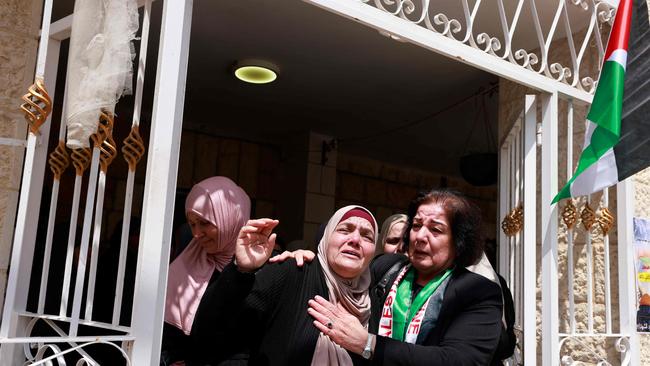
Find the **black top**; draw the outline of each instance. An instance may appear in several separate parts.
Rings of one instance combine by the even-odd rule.
[[[317,295],[328,298],[327,286],[318,260],[305,264],[302,268],[298,268],[294,259],[278,264],[267,264],[255,274],[240,273],[232,263],[225,268],[219,280],[209,287],[204,296],[196,315],[192,332],[193,344],[198,347],[196,354],[201,358],[199,364],[217,364],[224,360],[239,357],[240,353],[250,352],[249,365],[310,365],[319,333],[318,329],[313,325],[313,319],[307,312],[308,307],[307,302]],[[355,364],[365,362],[359,355],[350,354]]]
[[[415,345],[402,342],[378,335],[372,364],[379,365],[489,365],[498,343],[501,331],[502,303],[501,291],[498,285],[480,275],[470,272],[464,268],[455,268],[445,291],[437,323],[422,342]],[[376,286],[386,272],[397,262],[402,262],[402,266],[408,263],[403,255],[383,255],[376,258],[371,265],[373,280],[371,287],[372,315],[369,327],[371,333],[377,334],[382,308],[388,293],[399,271],[393,273],[384,291],[377,291]]]
[[[505,323],[504,325],[502,321],[502,328],[499,342],[491,364],[493,366],[502,366],[503,364],[502,360],[504,360],[512,356],[516,347],[517,339],[514,332],[515,314],[514,303],[513,298],[506,281],[501,275],[497,273],[498,278],[501,286],[503,301],[504,301],[503,312]]]
[[[187,335],[181,330],[175,326],[165,322],[163,325],[163,330],[161,348],[160,366],[167,366],[172,364],[177,361],[185,361],[191,358],[192,352],[190,340],[190,336]],[[208,287],[220,277],[220,271],[215,270],[211,276]],[[205,296],[201,299],[201,303],[202,303]],[[197,318],[195,316],[195,323]]]

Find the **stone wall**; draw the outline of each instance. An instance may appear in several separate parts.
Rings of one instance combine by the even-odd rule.
[[[496,185],[485,187],[474,187],[465,182],[460,178],[441,175],[434,172],[415,169],[383,162],[376,160],[339,153],[337,167],[336,208],[351,204],[359,204],[371,209],[380,225],[389,216],[396,213],[405,213],[410,200],[414,198],[418,191],[438,187],[448,187],[456,189],[464,193],[480,206],[483,216],[484,231],[487,238],[495,238],[498,229],[497,218],[497,190]]]
[[[333,137],[314,133],[310,133],[309,138],[309,148],[307,166],[307,179],[306,184],[302,246],[316,251],[317,245],[316,239],[318,231],[321,225],[329,220],[335,210],[335,197],[337,177],[337,172],[338,154],[335,141]],[[299,243],[295,242],[287,249],[294,249]]]
[[[185,130],[182,134],[181,148],[179,160],[177,190],[188,193],[193,185],[206,178],[217,175],[225,176],[231,179],[243,188],[251,199],[252,206],[251,217],[277,217],[280,213],[279,193],[282,188],[277,177],[283,175],[285,170],[281,149],[271,145],[228,138],[212,136],[198,132]],[[177,209],[181,211],[179,216],[183,219],[184,196],[180,195],[176,204]]]
[[[0,137],[25,140],[26,135],[26,123],[20,110],[21,98],[33,81],[42,1],[32,0],[0,0],[0,83],[2,87],[0,91]],[[4,303],[4,299],[18,196],[19,192],[24,151],[23,147],[16,147],[0,145],[0,212],[0,311]]]

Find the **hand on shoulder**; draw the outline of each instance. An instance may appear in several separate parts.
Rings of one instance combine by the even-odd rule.
[[[304,263],[309,263],[313,261],[316,255],[315,253],[309,250],[299,249],[295,251],[286,251],[269,259],[269,263],[281,263],[286,261],[289,259],[295,259],[297,267],[302,267]]]

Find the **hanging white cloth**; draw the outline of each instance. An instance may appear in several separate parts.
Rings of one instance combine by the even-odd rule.
[[[139,24],[136,0],[76,0],[70,42],[67,78],[67,100],[65,121],[67,125],[67,147],[74,148],[89,147],[89,137],[96,132],[100,110],[104,109],[112,113],[119,98],[123,95],[130,94],[132,90],[133,60],[135,56],[135,50],[131,42],[135,37]]]

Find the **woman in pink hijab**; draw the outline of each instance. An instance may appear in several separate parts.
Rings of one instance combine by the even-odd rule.
[[[160,365],[182,365],[189,356],[190,343],[189,336],[197,309],[205,291],[209,284],[216,280],[223,269],[232,260],[239,231],[250,217],[250,199],[243,189],[226,177],[211,177],[200,182],[193,187],[186,200],[185,211],[194,238],[183,252],[171,263],[168,276],[161,358]]]

